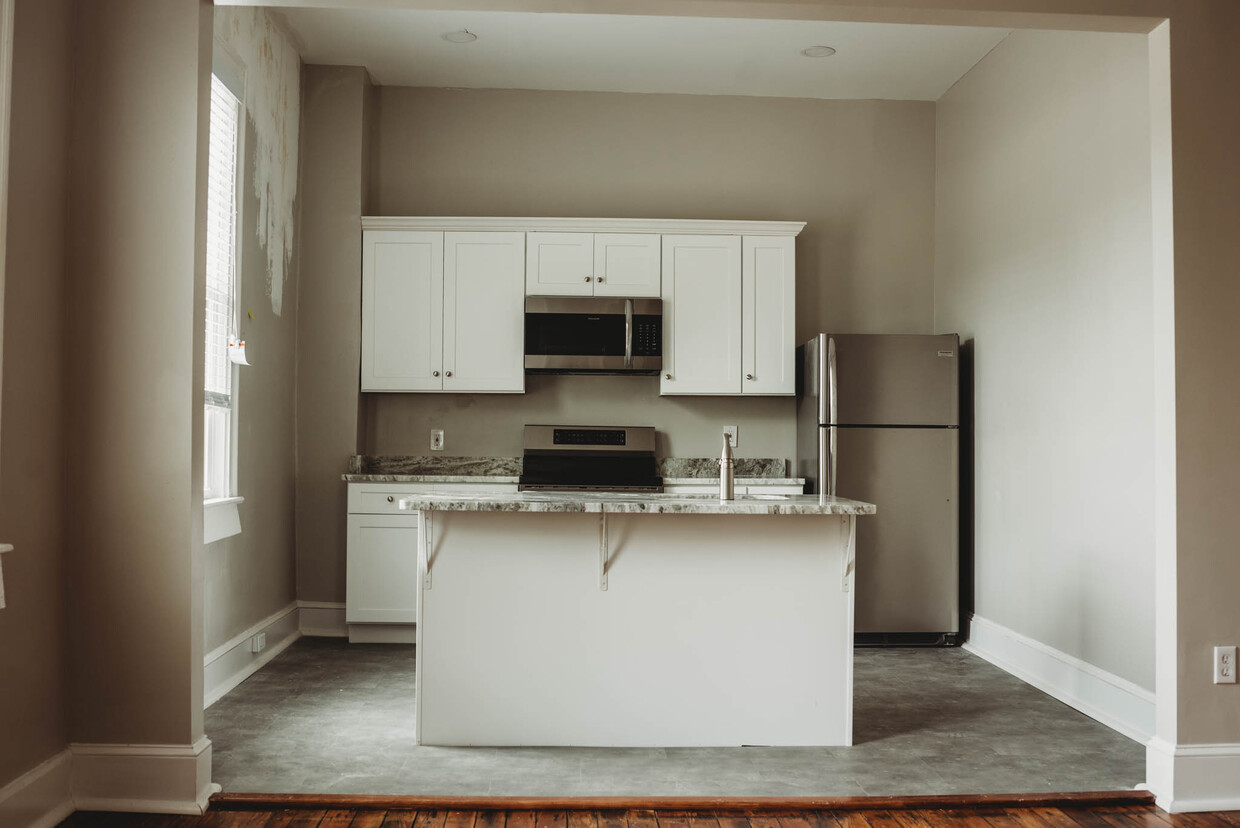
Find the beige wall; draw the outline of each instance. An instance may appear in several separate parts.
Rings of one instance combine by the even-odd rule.
[[[447,90],[380,87],[372,182],[376,214],[624,217],[797,220],[809,222],[797,240],[798,341],[822,330],[861,332],[930,332],[932,323],[934,108],[930,103],[486,90]],[[659,451],[680,456],[711,456],[717,452],[719,425],[738,424],[741,456],[795,457],[794,402],[778,398],[659,398],[657,378],[530,377],[525,396],[370,394],[367,452],[425,454],[431,427],[446,429],[446,454],[519,456],[523,422],[652,423],[664,434]]]
[[[64,574],[65,471],[64,426],[64,344],[65,258],[71,31],[67,0],[20,0],[16,7],[10,164],[8,237],[5,249],[7,280],[4,299],[4,386],[0,458],[0,541],[14,543],[16,550],[3,556],[6,608],[0,610],[0,735],[0,787],[62,749],[67,744]]]
[[[211,53],[211,5],[197,0],[83,0],[74,7],[76,66],[72,126],[68,326],[67,419],[68,587],[70,739],[74,741],[131,744],[189,744],[202,735],[202,463],[201,459],[203,328],[206,109]]]
[[[343,601],[346,489],[339,476],[347,470],[348,458],[358,450],[363,422],[360,391],[360,306],[361,218],[368,142],[364,138],[364,111],[369,79],[364,69],[306,66],[303,71],[302,144],[300,250],[296,403],[297,464],[296,481],[297,598],[312,601]]]
[[[204,648],[208,652],[295,601],[294,475],[295,471],[295,379],[297,260],[286,263],[281,313],[273,311],[267,244],[281,244],[277,239],[259,241],[259,227],[268,228],[255,188],[256,156],[260,150],[253,108],[278,99],[281,78],[260,62],[264,37],[244,41],[236,37],[244,53],[236,56],[245,65],[248,103],[245,110],[240,212],[240,331],[251,366],[238,369],[238,494],[246,499],[239,507],[242,533],[207,546],[204,551]],[[217,13],[214,28],[217,39],[241,27],[249,10],[230,9]],[[287,139],[296,144],[298,132],[295,122]]]
[[[1125,34],[1016,31],[978,63],[938,103],[938,165],[935,326],[975,341],[975,613],[1151,690],[1154,686],[1153,527],[1154,461],[1150,137],[1146,36]]]
[[[284,301],[280,316],[274,314],[265,290],[267,256],[255,230],[259,204],[251,185],[255,166],[252,151],[245,153],[242,192],[240,299],[241,332],[251,365],[238,370],[238,493],[246,500],[239,506],[242,534],[205,546],[204,615],[205,648],[208,652],[295,600],[294,474],[295,466],[295,361],[297,301]],[[286,298],[296,298],[297,261],[292,262],[284,289]],[[246,119],[246,147],[254,147],[254,124]]]

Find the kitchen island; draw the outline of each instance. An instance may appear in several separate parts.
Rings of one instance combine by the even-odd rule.
[[[423,494],[400,499],[400,509],[421,512],[417,633],[417,727],[419,743],[430,745],[723,746],[751,745],[849,745],[852,732],[853,546],[855,516],[875,513],[874,505],[839,498],[769,495],[738,496],[735,501],[684,495],[505,493],[497,494]]]

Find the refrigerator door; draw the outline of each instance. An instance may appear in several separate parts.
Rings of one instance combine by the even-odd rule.
[[[838,489],[845,496],[878,504],[878,514],[858,520],[856,534],[856,633],[957,633],[959,629],[958,518],[958,430],[937,428],[840,428],[838,436]]]
[[[957,335],[894,335],[834,334],[829,337],[834,343],[837,361],[838,404],[837,423],[848,425],[914,425],[947,426],[958,425],[958,380],[959,344]],[[848,492],[841,481],[840,492]]]

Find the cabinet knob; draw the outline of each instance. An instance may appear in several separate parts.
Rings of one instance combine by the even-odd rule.
[[[445,377],[450,377],[452,376],[452,372],[450,371],[445,371],[444,374]]]
[[[588,275],[584,277],[584,281],[588,283],[592,281],[592,277]]]
[[[664,377],[666,378],[664,379],[671,380],[673,376],[669,373],[665,373]]]
[[[754,380],[754,375],[748,372],[745,376],[747,380]]]
[[[596,282],[599,283],[604,283],[604,279],[601,275],[600,277],[596,277]]]
[[[432,372],[433,377],[439,377],[441,373],[437,370]]]
[[[387,502],[391,503],[394,502],[394,496],[390,495],[386,497],[387,501]]]

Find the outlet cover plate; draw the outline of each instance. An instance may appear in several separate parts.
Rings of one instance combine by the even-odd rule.
[[[431,429],[431,443],[430,447],[432,451],[440,451],[444,450],[444,430],[440,429]]]
[[[731,436],[731,444],[734,449],[738,447],[738,427],[735,425],[725,425],[722,430],[723,434],[727,434]]]
[[[1214,647],[1213,678],[1215,684],[1237,684],[1237,645],[1219,646]]]

